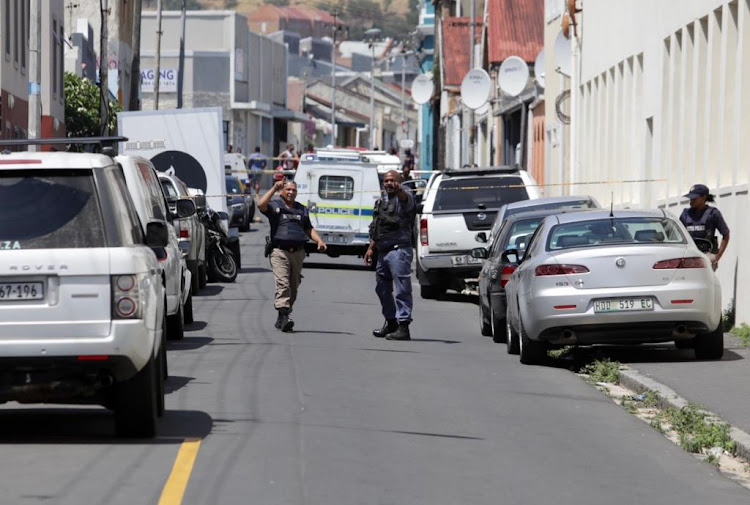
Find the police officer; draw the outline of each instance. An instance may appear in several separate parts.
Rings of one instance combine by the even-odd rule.
[[[307,207],[296,201],[297,187],[295,182],[288,180],[279,180],[258,202],[258,209],[268,217],[271,228],[270,241],[270,261],[275,281],[276,288],[274,305],[278,312],[278,317],[274,327],[285,332],[292,331],[294,324],[293,320],[289,317],[297,295],[305,253],[304,246],[309,238],[316,242],[318,251],[323,252],[328,248],[311,224]],[[281,198],[272,199],[277,190],[281,192]]]
[[[718,266],[718,262],[725,252],[730,236],[730,231],[719,209],[708,205],[714,201],[714,196],[710,194],[708,187],[701,184],[695,184],[685,196],[690,199],[690,207],[683,210],[679,220],[684,224],[692,238],[708,239],[713,245],[709,255],[714,271]],[[721,244],[717,246],[716,229],[722,236]]]
[[[412,230],[415,213],[415,201],[411,192],[401,187],[401,176],[397,171],[391,170],[385,174],[383,185],[385,190],[383,198],[376,204],[373,222],[370,227],[370,244],[365,255],[365,263],[370,266],[377,250],[376,281],[376,292],[379,297],[385,322],[382,328],[372,331],[375,337],[391,340],[410,340],[409,325],[412,319],[412,304],[411,262],[413,257]],[[394,284],[396,293],[394,298],[393,292]]]

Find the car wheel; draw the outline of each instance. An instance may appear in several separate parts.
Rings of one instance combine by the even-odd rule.
[[[429,285],[420,285],[420,294],[423,299],[436,300],[445,293],[446,289],[441,286]]]
[[[239,230],[243,232],[246,232],[250,230],[250,219],[249,210],[244,217],[243,223],[239,226]]]
[[[506,331],[506,350],[508,354],[517,355],[520,351],[519,338],[518,334],[512,326],[510,322],[510,319],[506,317],[505,321]]]
[[[184,323],[189,324],[193,323],[194,319],[193,314],[193,296],[192,291],[189,295],[187,300],[184,306]]]
[[[202,289],[206,287],[208,282],[208,278],[206,265],[205,262],[198,266],[199,278],[199,288]]]
[[[156,432],[157,415],[159,402],[158,396],[160,392],[158,381],[163,381],[156,361],[152,356],[143,368],[131,378],[115,385],[115,425],[118,436],[133,438],[152,438]]]
[[[507,331],[504,318],[502,319],[498,317],[494,309],[490,305],[492,326],[493,338],[493,342],[498,343],[506,343],[507,339],[506,335]]]
[[[199,273],[199,269],[195,261],[189,269],[191,273],[191,289],[192,293],[198,293],[199,289],[201,288],[200,283]]]
[[[168,316],[168,329],[167,338],[170,340],[181,340],[184,336],[184,318],[183,307],[180,303],[177,313],[171,316]]]
[[[546,358],[547,347],[544,342],[535,341],[530,339],[527,334],[524,327],[523,322],[519,316],[519,348],[520,362],[527,365],[534,365],[543,363]]]
[[[166,298],[164,301],[164,315],[162,319],[162,329],[161,346],[163,358],[162,374],[165,381],[168,377],[167,347],[166,345],[168,332],[167,327],[166,304]]]
[[[479,307],[479,315],[480,331],[482,336],[492,336],[492,332],[491,319],[487,315],[484,309],[483,304],[481,300],[481,296],[480,294]]]
[[[695,354],[696,359],[703,360],[708,360],[721,359],[723,355],[724,345],[724,336],[723,327],[720,321],[718,328],[713,331],[696,335],[694,340]]]

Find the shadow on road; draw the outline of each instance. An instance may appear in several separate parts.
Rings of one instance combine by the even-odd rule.
[[[224,290],[224,286],[216,284],[210,284],[203,288],[194,296],[200,298],[210,296],[218,295]]]
[[[140,444],[179,444],[187,438],[204,438],[213,430],[213,420],[207,413],[199,411],[168,410],[158,424],[156,437],[152,439],[130,439],[118,438],[115,433],[113,412],[100,408],[49,408],[43,407],[5,410],[0,413],[0,423],[3,427],[0,437],[0,444]]]
[[[302,331],[294,331],[291,333],[298,334],[322,334],[343,335],[355,335],[355,333],[339,331],[330,331],[308,330],[304,330]]]
[[[415,338],[411,338],[412,343],[413,342],[432,342],[450,344],[458,344],[463,342],[461,341],[450,340],[438,339],[429,339]]]
[[[164,385],[165,394],[171,394],[185,387],[196,378],[192,377],[188,377],[176,376],[170,375],[165,382]]]
[[[359,271],[371,271],[371,269],[363,264],[362,265],[344,264],[320,263],[314,262],[310,262],[304,261],[304,268],[309,269],[336,270]]]
[[[204,321],[193,321],[193,323],[187,324],[185,326],[184,331],[187,332],[199,331],[204,329],[207,327],[208,323]]]
[[[210,337],[200,336],[193,337],[186,337],[179,341],[167,341],[167,350],[171,351],[194,350],[210,344],[214,339]]]
[[[262,267],[244,267],[239,270],[239,273],[245,274],[250,273],[264,273],[271,272],[271,269]]]
[[[451,293],[447,293],[439,297],[438,301],[444,301],[462,303],[471,303],[477,305],[479,304],[479,300],[478,295],[471,294]]]

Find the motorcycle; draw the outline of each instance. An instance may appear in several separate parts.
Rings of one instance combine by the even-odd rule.
[[[218,213],[209,207],[204,207],[198,212],[199,218],[204,225],[206,230],[206,256],[208,267],[208,276],[210,281],[230,282],[234,282],[238,273],[238,266],[233,254],[229,248],[229,241],[238,239],[235,237],[229,237],[222,226],[221,219]]]

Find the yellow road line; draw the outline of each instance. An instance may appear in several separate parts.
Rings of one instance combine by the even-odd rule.
[[[198,452],[201,443],[201,439],[185,439],[179,450],[170,475],[167,480],[158,503],[158,505],[181,505],[184,495]]]

